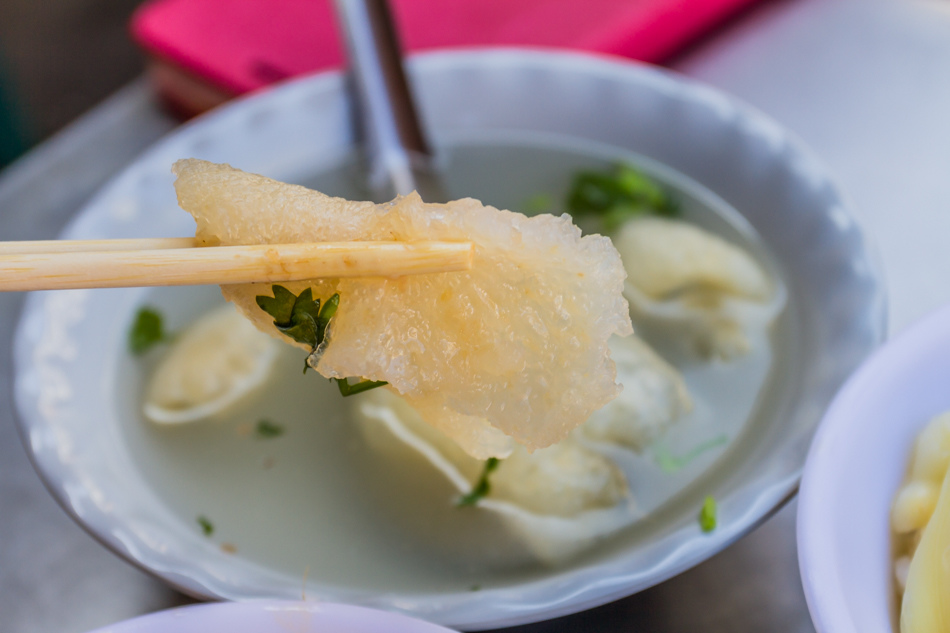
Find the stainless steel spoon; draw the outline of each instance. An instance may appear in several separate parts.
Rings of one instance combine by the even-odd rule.
[[[401,51],[391,12],[385,0],[335,0],[337,15],[346,39],[351,77],[369,165],[369,185],[374,194],[384,200],[416,190],[428,201],[440,201],[445,198],[434,169],[433,153],[424,132],[403,67]]]

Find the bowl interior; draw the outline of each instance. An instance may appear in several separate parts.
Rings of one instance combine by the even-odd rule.
[[[307,595],[404,611],[456,627],[485,628],[529,621],[580,610],[649,587],[711,556],[755,526],[794,492],[814,428],[831,397],[850,372],[883,339],[885,310],[881,280],[865,239],[820,165],[776,124],[718,93],[654,68],[578,55],[515,51],[434,53],[413,59],[411,74],[425,119],[438,146],[524,137],[570,139],[645,156],[714,192],[762,236],[789,288],[789,305],[780,328],[788,334],[775,344],[781,358],[744,432],[675,503],[664,506],[589,557],[567,568],[511,578],[476,592],[457,587],[422,592],[309,582]],[[218,550],[173,512],[142,474],[122,427],[129,396],[121,391],[126,326],[147,292],[137,289],[34,294],[28,298],[16,341],[16,395],[23,431],[39,471],[68,512],[113,550],[193,595],[234,599],[299,596],[302,579]],[[180,129],[142,156],[84,209],[63,235],[72,239],[188,235],[194,224],[176,207],[169,165],[180,157],[200,157],[288,181],[306,182],[313,174],[337,167],[354,149],[350,108],[339,74],[312,77],[233,104]],[[719,528],[709,535],[699,532],[694,513],[705,494],[715,494],[720,508]]]
[[[916,435],[935,415],[950,410],[950,391],[946,387],[950,374],[950,309],[944,308],[894,339],[868,361],[844,387],[825,416],[808,457],[799,505],[798,536],[801,571],[808,602],[818,630],[823,633],[890,633],[897,630],[896,606],[890,531],[890,512],[893,499],[903,480]]]

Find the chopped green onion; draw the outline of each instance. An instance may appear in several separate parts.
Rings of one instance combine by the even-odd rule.
[[[470,492],[459,499],[457,506],[462,507],[476,505],[480,500],[488,495],[490,490],[489,474],[497,468],[500,462],[498,458],[493,457],[486,460],[483,470],[479,479]]]
[[[284,433],[284,427],[266,419],[262,419],[258,421],[255,429],[257,436],[264,439],[268,439],[278,437]]]
[[[201,528],[204,535],[208,537],[212,536],[214,531],[214,527],[210,520],[206,517],[200,514],[196,519]]]
[[[717,505],[715,499],[711,496],[706,496],[701,510],[699,516],[699,521],[702,531],[708,533],[714,530],[717,525]]]

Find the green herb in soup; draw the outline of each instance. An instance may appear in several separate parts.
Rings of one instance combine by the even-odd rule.
[[[595,215],[600,217],[607,232],[613,232],[631,218],[643,215],[676,216],[679,210],[677,203],[670,193],[646,175],[629,165],[619,164],[609,171],[582,170],[574,175],[566,200],[568,212],[573,216]]]
[[[272,285],[273,297],[258,294],[256,301],[259,307],[274,318],[274,326],[281,332],[298,342],[310,346],[312,355],[318,354],[325,339],[327,328],[339,305],[340,297],[336,292],[321,306],[321,299],[313,299],[311,287],[296,295],[281,285]],[[364,380],[350,384],[347,379],[332,378],[337,384],[342,396],[346,397],[388,384],[386,381],[376,381]],[[310,365],[309,358],[304,367],[304,374]]]
[[[157,344],[168,340],[168,336],[164,330],[162,315],[152,307],[141,307],[137,313],[128,335],[128,342],[131,353],[135,355],[142,355]]]
[[[260,294],[256,299],[259,307],[274,318],[274,326],[281,332],[296,341],[316,349],[323,341],[328,324],[339,302],[339,294],[331,296],[321,310],[321,300],[312,298],[312,290],[308,288],[301,292],[299,296],[279,285],[272,285],[273,298]]]
[[[706,496],[699,516],[699,523],[702,531],[707,533],[713,531],[717,526],[717,505],[713,496]]]
[[[498,467],[500,460],[494,457],[486,460],[481,474],[471,491],[460,499],[457,504],[460,507],[476,505],[478,501],[486,497],[489,493],[491,488],[489,480],[489,475]]]
[[[208,537],[212,536],[214,532],[214,526],[210,520],[206,516],[200,515],[195,518],[201,529],[203,534]]]
[[[258,438],[269,439],[278,437],[284,434],[284,427],[267,419],[261,419],[256,423],[255,432]]]

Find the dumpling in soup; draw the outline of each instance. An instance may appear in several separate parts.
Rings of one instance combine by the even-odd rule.
[[[508,528],[540,562],[554,565],[571,558],[598,540],[633,522],[639,515],[622,471],[612,460],[569,437],[556,445],[530,453],[519,446],[490,473],[490,493],[476,502],[479,509],[497,514]],[[424,423],[418,413],[403,399],[388,391],[379,390],[365,394],[356,406],[360,428],[370,447],[377,451],[393,454],[403,464],[408,457],[423,460],[448,480],[459,493],[459,498],[472,490],[484,469],[484,462],[468,455],[449,437],[437,429]]]
[[[635,322],[676,328],[681,340],[693,353],[727,360],[747,353],[750,348],[750,330],[763,327],[773,320],[785,303],[784,288],[770,277],[759,263],[741,248],[706,230],[681,220],[642,215],[625,223],[614,239],[628,273],[624,294],[630,302]]]
[[[693,404],[682,375],[636,335],[623,338],[615,337],[610,341],[611,357],[616,363],[623,390],[613,402],[597,411],[578,429],[578,433],[591,440],[615,443],[639,452],[655,439],[675,420],[692,409]]]

